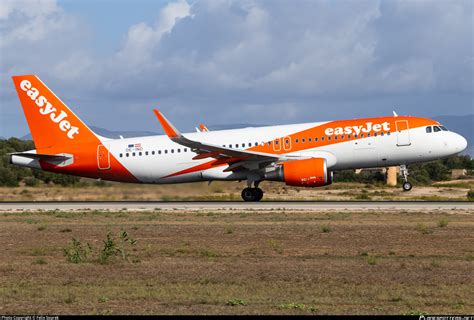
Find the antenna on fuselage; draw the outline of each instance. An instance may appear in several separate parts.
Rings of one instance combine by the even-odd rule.
[[[394,117],[398,117],[398,114],[394,111],[393,110],[393,115]]]

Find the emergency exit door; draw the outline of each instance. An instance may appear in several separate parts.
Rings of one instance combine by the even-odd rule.
[[[98,169],[101,170],[105,170],[110,169],[110,154],[108,149],[103,145],[99,145],[97,151],[97,155]]]
[[[407,120],[400,120],[395,122],[396,126],[397,134],[397,146],[408,146],[411,144],[410,137],[409,129],[409,125]]]

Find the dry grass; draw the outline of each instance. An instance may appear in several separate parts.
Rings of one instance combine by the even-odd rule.
[[[149,185],[110,183],[106,183],[102,186],[76,187],[67,187],[47,185],[36,187],[0,187],[0,200],[7,201],[87,201],[95,200],[100,201],[155,201],[184,200],[188,201],[197,200],[241,200],[240,194],[245,183],[231,182],[222,182],[216,181],[209,186],[205,183],[195,183],[175,185]],[[403,192],[400,187],[389,187],[382,184],[372,185],[353,183],[338,183],[325,187],[312,189],[289,187],[279,182],[262,182],[261,187],[265,193],[263,200],[332,200],[336,201],[345,200],[467,200],[467,193],[470,188],[474,188],[474,180],[462,180],[462,184],[454,181],[449,185],[440,183],[432,186],[416,186],[409,192]]]
[[[247,211],[230,210],[184,212],[176,210],[148,212],[16,212],[0,214],[0,314],[71,314],[354,314],[404,314],[421,312],[435,314],[470,314],[474,312],[472,298],[474,257],[474,225],[473,212],[455,213],[404,212],[384,214],[374,211],[359,212]],[[131,254],[136,258],[127,262],[117,259],[103,266],[94,260],[79,264],[68,263],[62,252],[74,237],[97,248],[101,247],[108,231],[116,233],[123,228],[138,241]],[[437,222],[449,217],[449,227],[437,227]],[[322,232],[323,226],[330,226],[330,232]],[[426,234],[424,225],[432,231]]]

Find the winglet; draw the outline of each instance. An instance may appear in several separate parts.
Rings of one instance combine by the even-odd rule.
[[[203,132],[209,132],[209,130],[205,125],[201,123],[199,126],[200,131]]]
[[[169,122],[159,110],[155,109],[153,110],[159,121],[163,129],[170,139],[175,138],[182,136],[180,132]]]
[[[398,117],[398,114],[394,111],[393,110],[393,115],[394,117]]]

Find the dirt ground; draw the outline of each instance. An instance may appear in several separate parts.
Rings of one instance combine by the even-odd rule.
[[[472,295],[474,284],[474,211],[406,211],[383,213],[376,211],[355,212],[347,211],[253,211],[227,210],[182,212],[178,210],[139,212],[122,212],[5,212],[0,214],[0,314],[303,314],[473,314],[474,310]],[[126,230],[136,244],[126,244],[126,260],[119,254],[101,264],[99,258],[108,230],[115,236],[121,230]],[[92,249],[82,263],[68,262],[62,250],[71,244],[72,238],[78,239],[85,248],[88,242]]]
[[[81,187],[67,187],[48,185],[44,185],[36,187],[0,187],[0,201],[89,201],[93,200],[106,201],[120,201],[125,200],[129,201],[190,200],[241,200],[240,191],[245,187],[245,183],[231,182],[214,182],[209,185],[205,183],[194,183],[174,185],[145,185],[114,183],[104,183],[104,185]],[[330,200],[334,201],[347,200],[430,200],[434,201],[441,200],[467,200],[467,193],[470,189],[474,189],[474,180],[455,180],[437,183],[430,186],[414,186],[410,192],[405,192],[399,187],[391,187],[381,184],[337,183],[326,187],[316,188],[302,188],[290,187],[278,182],[262,182],[261,187],[265,192],[263,200]]]

